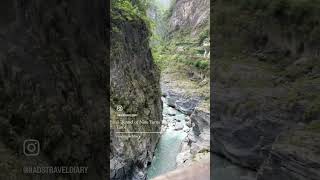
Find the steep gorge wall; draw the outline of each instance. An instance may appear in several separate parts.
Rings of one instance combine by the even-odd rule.
[[[198,36],[205,27],[209,25],[210,11],[210,1],[208,0],[200,0],[202,1],[194,0],[176,0],[170,9],[169,16],[169,33],[179,32],[183,31],[187,31],[191,32],[190,37],[194,36]]]
[[[22,167],[27,166],[88,166],[88,174],[58,175],[41,175],[45,179],[102,179],[106,177],[107,167],[106,125],[107,119],[106,109],[107,105],[107,96],[106,91],[108,79],[107,72],[107,31],[106,27],[107,5],[105,1],[99,0],[88,1],[84,0],[63,1],[59,0],[45,1],[6,0],[0,2],[1,11],[0,26],[0,145],[2,153],[0,163],[0,179],[33,179],[40,178],[40,175],[31,175],[22,174]],[[40,156],[26,157],[23,153],[23,141],[30,138],[40,140]]]
[[[114,15],[112,20],[111,47],[111,60],[110,64],[111,82],[111,152],[110,157],[111,179],[130,179],[145,180],[147,167],[151,162],[155,148],[160,136],[159,134],[138,133],[136,137],[121,137],[116,132],[160,132],[162,117],[162,106],[159,80],[160,76],[159,72],[154,63],[149,45],[149,31],[144,21],[138,17],[135,16],[129,21],[124,14],[125,12],[119,9],[113,9],[118,16]],[[117,115],[124,114],[137,114],[136,117],[125,118]],[[132,120],[137,123],[129,124],[123,126],[120,124]],[[123,107],[123,112],[116,111],[119,105]]]
[[[320,75],[319,56],[319,39],[317,35],[320,27],[319,22],[318,4],[313,1],[305,1],[301,2],[288,0],[278,1],[251,1],[247,0],[237,1],[223,1],[218,0],[212,5],[213,11],[213,23],[212,34],[214,62],[212,72],[214,93],[212,110],[214,119],[213,126],[213,151],[226,157],[235,163],[258,171],[258,180],[267,179],[319,179],[319,149],[318,145],[320,131],[318,126],[320,121],[319,90]]]
[[[172,2],[171,7],[164,14],[164,20],[167,25],[166,30],[166,35],[164,36],[165,42],[164,40],[165,47],[162,51],[170,57],[170,55],[177,55],[172,57],[174,63],[176,60],[180,64],[185,67],[181,72],[185,72],[191,81],[203,81],[203,85],[207,84],[209,75],[209,67],[210,62],[209,58],[210,54],[210,39],[209,35],[210,27],[210,1],[208,0],[199,1],[195,0],[177,0]],[[209,94],[209,89],[206,93]]]
[[[213,18],[215,22],[214,30],[221,32],[214,39],[221,45],[216,47],[218,51],[219,48],[228,48],[228,50],[239,50],[240,48],[243,50],[263,52],[267,55],[270,54],[271,58],[278,58],[281,60],[287,56],[295,58],[301,56],[319,56],[319,38],[320,40],[319,34],[320,30],[319,25],[319,7],[318,3],[311,0],[301,1],[286,0],[278,1],[257,1],[245,0],[237,1],[231,0],[223,2],[219,0],[212,4],[213,10]],[[229,48],[226,46],[230,46],[230,41],[234,43]],[[223,52],[217,51],[218,55]],[[229,39],[229,42],[224,40]]]

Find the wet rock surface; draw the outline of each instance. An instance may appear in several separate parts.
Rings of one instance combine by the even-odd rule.
[[[161,136],[156,148],[154,156],[150,166],[148,170],[148,179],[152,178],[161,174],[164,174],[175,169],[176,167],[176,157],[179,153],[181,148],[181,143],[185,138],[187,134],[184,130],[186,127],[184,121],[185,115],[175,109],[168,106],[165,98],[162,98],[163,104],[163,119],[161,131]],[[170,112],[165,109],[172,109],[174,115],[169,115]]]
[[[168,106],[172,107],[176,107],[176,103],[181,97],[182,99],[181,95],[178,94],[171,91],[163,91],[166,96],[164,97],[166,97]]]
[[[210,131],[210,113],[208,112],[206,112],[197,108],[197,109],[194,110],[190,118],[191,119],[191,123],[195,124],[194,125],[193,129],[194,133],[198,136],[203,133],[204,133],[208,134]]]
[[[176,81],[174,77],[169,78],[169,76],[163,75],[161,82],[161,87],[163,98],[163,102],[165,102],[164,109],[164,120],[169,123],[167,129],[163,130],[165,132],[171,126],[177,133],[181,133],[185,134],[182,140],[179,145],[179,151],[175,156],[175,160],[176,164],[175,168],[178,168],[192,165],[194,163],[198,162],[209,161],[210,157],[210,114],[207,109],[199,108],[199,105],[204,101],[203,97],[199,97],[195,90],[185,91],[187,90],[175,85],[180,83]],[[170,112],[171,109],[177,112],[177,113]],[[170,126],[170,120],[173,123]]]
[[[170,99],[170,95],[165,95],[167,96],[162,97],[163,105],[163,118],[162,135],[156,151],[154,159],[151,164],[151,167],[149,167],[149,178],[168,172],[176,168],[181,167],[188,166],[198,161],[207,161],[210,159],[209,155],[210,149],[210,137],[209,128],[210,124],[204,127],[205,122],[210,123],[210,117],[208,112],[204,112],[199,110],[191,116],[177,109],[176,105],[174,109],[169,103],[173,99]],[[167,161],[173,161],[175,162],[173,167],[166,167],[169,165],[162,164],[163,158]],[[194,131],[194,121],[198,121],[199,119],[199,124],[197,124],[198,129]],[[183,96],[170,92],[171,94],[175,94],[176,99],[181,99]],[[169,147],[165,144],[172,142],[173,140],[176,144]],[[167,148],[170,153],[170,157],[166,152]],[[162,94],[168,94],[167,92]],[[159,166],[160,163],[163,166]]]
[[[184,114],[190,116],[192,113],[202,100],[201,97],[188,97],[184,95],[180,92],[176,92],[172,90],[168,89],[171,87],[167,87],[163,82],[162,84],[162,92],[164,92],[163,95],[166,99],[167,105],[173,108],[174,108]]]
[[[177,109],[183,113],[189,115],[191,115],[197,105],[198,105],[199,101],[200,100],[193,99],[189,99],[191,100],[184,100],[186,101],[181,100],[176,101],[175,105],[176,109]]]

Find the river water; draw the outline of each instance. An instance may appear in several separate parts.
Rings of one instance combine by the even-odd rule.
[[[176,167],[176,158],[179,153],[181,149],[181,145],[187,134],[184,129],[189,128],[185,124],[185,120],[184,120],[186,116],[175,109],[168,106],[165,99],[163,99],[163,115],[164,123],[167,124],[166,128],[164,129],[157,146],[154,157],[152,161],[151,165],[148,170],[147,179],[150,179],[159,175],[164,174],[175,169]],[[183,125],[183,129],[177,130],[175,130],[176,126],[175,127],[176,123],[180,123]],[[179,119],[180,122],[177,122],[176,119]]]
[[[180,152],[182,143],[188,134],[187,133],[188,128],[186,124],[185,118],[188,117],[175,109],[168,106],[164,97],[163,100],[163,124],[168,124],[162,130],[163,132],[157,145],[155,152],[155,154],[147,173],[147,180],[149,180],[155,177],[176,169],[176,157]],[[256,172],[238,166],[231,163],[225,159],[218,156],[214,155],[212,164],[213,166],[213,171],[211,174],[214,180],[254,180]],[[179,125],[183,125],[183,129],[177,130],[176,131],[177,123],[182,123]],[[176,122],[178,118],[179,122]]]

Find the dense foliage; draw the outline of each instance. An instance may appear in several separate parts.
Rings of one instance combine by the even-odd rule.
[[[169,8],[165,9],[161,8],[156,4],[154,9],[158,17],[155,20],[155,27],[153,30],[153,34],[152,39],[154,43],[152,43],[152,50],[155,62],[159,67],[163,70],[170,66],[176,67],[191,68],[195,70],[200,71],[205,74],[208,74],[209,70],[209,61],[208,57],[203,57],[204,49],[202,48],[202,44],[205,39],[209,39],[209,24],[204,25],[199,31],[200,33],[193,37],[191,34],[192,32],[191,28],[184,28],[174,32],[170,31],[169,22],[174,10],[176,4],[176,0],[172,0]]]
[[[111,3],[112,6],[111,11],[111,19],[114,21],[134,21],[138,19],[140,19],[146,23],[150,29],[152,28],[153,24],[153,22],[149,19],[147,15],[147,11],[150,6],[151,2],[151,0],[138,0],[140,1],[132,0],[112,0]]]

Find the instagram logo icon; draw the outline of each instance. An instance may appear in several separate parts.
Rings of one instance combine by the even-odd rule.
[[[23,147],[23,151],[26,156],[38,156],[40,152],[40,144],[38,140],[32,139],[28,139],[24,141]]]

